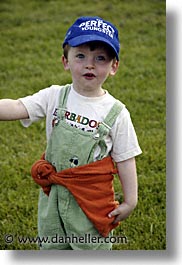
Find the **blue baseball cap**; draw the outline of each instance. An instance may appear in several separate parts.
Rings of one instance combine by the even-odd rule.
[[[79,17],[74,23],[68,30],[65,37],[63,44],[63,49],[66,44],[69,44],[71,47],[75,47],[92,41],[101,41],[108,44],[114,51],[116,55],[117,60],[119,60],[119,56],[120,44],[119,42],[118,31],[115,26],[111,23],[102,19],[103,18],[97,17]]]

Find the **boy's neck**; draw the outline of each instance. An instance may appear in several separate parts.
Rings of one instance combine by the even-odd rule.
[[[93,90],[88,88],[79,88],[73,85],[73,89],[79,94],[82,96],[87,97],[99,97],[104,95],[105,94],[105,90],[101,88]]]

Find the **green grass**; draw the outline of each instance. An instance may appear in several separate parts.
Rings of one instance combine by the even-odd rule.
[[[0,32],[1,36],[0,47],[0,98],[16,98],[25,96],[33,93],[52,84],[64,84],[71,81],[69,73],[64,71],[60,61],[60,57],[62,53],[61,44],[67,29],[79,15],[97,15],[111,21],[119,28],[121,44],[120,67],[117,75],[113,78],[109,78],[105,85],[106,89],[116,97],[125,103],[130,112],[136,130],[143,154],[137,158],[137,166],[139,186],[139,201],[137,207],[131,216],[120,225],[115,231],[115,235],[125,235],[128,240],[127,244],[114,245],[113,249],[122,250],[162,250],[166,248],[166,179],[165,164],[166,160],[165,147],[165,1],[153,0],[135,0],[131,1],[125,0],[118,1],[114,0],[94,1],[81,0],[77,2],[70,0],[31,0],[27,1],[19,0],[1,0],[0,5]],[[17,238],[19,236],[26,236],[35,237],[37,233],[37,207],[39,188],[32,180],[30,176],[30,169],[33,162],[39,158],[46,146],[45,135],[45,125],[44,120],[34,124],[28,129],[23,128],[19,122],[0,122],[0,236],[0,249],[37,249],[35,244],[19,244]],[[5,234],[11,234],[15,237],[13,243],[7,244],[4,239]],[[121,192],[119,181],[115,179],[115,188],[117,192]]]

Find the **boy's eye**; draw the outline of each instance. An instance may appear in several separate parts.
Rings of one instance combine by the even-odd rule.
[[[104,56],[100,55],[96,57],[96,60],[99,61],[105,61],[106,59]]]
[[[82,59],[85,57],[84,54],[80,53],[76,55],[77,58]]]

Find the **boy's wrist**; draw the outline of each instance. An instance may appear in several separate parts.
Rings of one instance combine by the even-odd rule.
[[[134,209],[137,205],[137,200],[131,200],[129,201],[123,201],[122,205],[123,204],[127,204],[125,205],[131,209]]]

